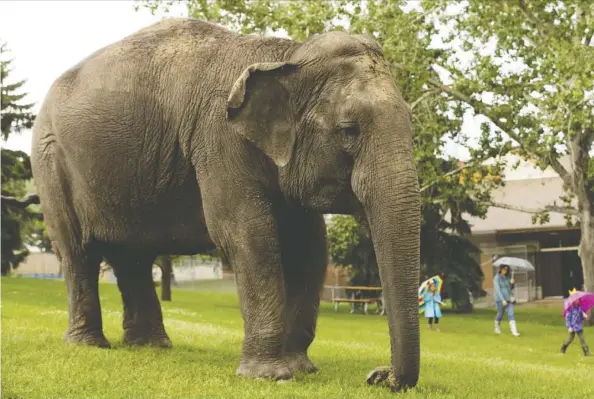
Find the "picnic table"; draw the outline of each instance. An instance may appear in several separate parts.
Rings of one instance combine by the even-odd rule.
[[[339,304],[343,302],[347,303],[351,303],[351,314],[355,312],[355,307],[357,303],[363,303],[364,314],[368,314],[368,307],[370,303],[378,303],[378,311],[375,313],[385,314],[385,308],[383,298],[383,294],[378,298],[355,298],[355,291],[382,291],[382,287],[358,286],[331,286],[332,294],[332,301],[334,304],[334,309],[337,313]],[[336,292],[340,290],[350,291],[349,297],[339,297]]]

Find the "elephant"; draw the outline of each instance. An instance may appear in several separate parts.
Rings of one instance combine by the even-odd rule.
[[[387,308],[391,348],[391,365],[371,372],[368,383],[388,382],[394,391],[416,386],[419,377],[420,345],[417,300],[420,260],[420,195],[414,158],[410,109],[397,88],[380,46],[372,37],[336,31],[315,35],[301,42],[282,38],[239,34],[210,22],[184,18],[172,18],[159,21],[99,50],[59,76],[47,93],[34,125],[31,157],[33,174],[52,247],[62,265],[68,297],[68,327],[63,340],[70,343],[110,347],[103,333],[98,287],[99,264],[105,259],[113,268],[123,303],[123,343],[133,345],[171,346],[151,276],[152,263],[159,254],[192,254],[218,249],[234,270],[244,328],[242,353],[236,375],[284,381],[297,374],[318,371],[307,354],[315,332],[328,255],[324,214],[352,214],[366,221],[374,244]]]

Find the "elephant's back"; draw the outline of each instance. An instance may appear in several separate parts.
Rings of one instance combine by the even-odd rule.
[[[76,103],[90,108],[106,97],[131,103],[130,107],[137,110],[141,107],[154,116],[161,110],[160,114],[176,119],[180,103],[193,103],[212,114],[211,103],[218,100],[219,106],[223,105],[234,82],[248,65],[258,62],[271,62],[280,61],[288,49],[295,42],[279,38],[237,34],[215,24],[203,21],[183,18],[171,18],[157,22],[95,52],[65,72],[55,81],[46,98],[53,98],[51,105],[68,104],[66,113],[77,109]],[[60,109],[54,109],[55,117],[61,117]],[[195,121],[189,121],[191,126],[195,126]],[[171,125],[182,121],[170,121]]]
[[[158,23],[97,51],[62,74],[55,82],[46,96],[34,128],[32,156],[35,167],[34,173],[40,185],[56,185],[55,180],[62,178],[66,190],[80,209],[84,207],[82,218],[91,220],[95,223],[107,215],[123,224],[138,223],[143,217],[137,215],[153,211],[164,204],[171,209],[187,207],[185,196],[197,195],[198,189],[184,143],[176,134],[183,111],[176,111],[172,100],[175,96],[169,93],[176,79],[166,72],[170,67],[166,57],[174,58],[176,49],[167,45],[175,39],[176,21]],[[189,212],[201,213],[190,205]],[[185,98],[178,98],[178,102],[184,102]],[[165,212],[160,212],[166,216],[172,216]]]
[[[56,141],[66,146],[85,144],[87,149],[106,148],[113,142],[120,150],[128,144],[133,147],[146,139],[157,140],[155,136],[172,130],[173,126],[182,128],[183,119],[189,119],[183,104],[191,102],[192,82],[201,79],[204,83],[204,76],[196,76],[198,72],[206,73],[210,68],[206,65],[192,65],[187,62],[194,55],[208,52],[209,42],[213,40],[224,40],[233,34],[215,25],[201,21],[173,18],[163,20],[96,51],[62,74],[51,87],[41,108],[38,131],[45,130],[40,125],[51,125]],[[195,126],[194,121],[188,121],[188,125]],[[82,147],[78,153],[85,153]],[[42,131],[38,137],[44,136]]]
[[[232,42],[234,38],[240,36],[210,22],[180,18],[169,18],[148,26],[132,34],[106,46],[94,52],[60,75],[53,84],[50,92],[58,92],[65,96],[84,90],[95,89],[120,92],[138,92],[152,88],[151,83],[166,83],[169,77],[180,80],[183,64],[193,59],[196,64],[200,63],[196,56],[216,56],[216,51],[226,49],[225,42]],[[184,65],[189,69],[194,69],[195,65],[189,64]]]
[[[199,220],[202,211],[196,201],[200,191],[191,158],[198,150],[211,153],[220,147],[218,135],[207,142],[195,136],[211,131],[213,117],[225,124],[226,99],[232,84],[246,66],[253,62],[275,60],[277,56],[272,47],[262,50],[261,42],[279,43],[283,40],[233,34],[215,25],[199,21],[174,19],[159,22],[97,51],[67,71],[54,83],[43,104],[34,131],[35,175],[40,185],[54,185],[59,176],[63,176],[65,191],[81,212],[80,218],[95,231],[100,219],[105,225],[100,231],[137,233],[130,226],[142,227],[146,235],[156,225],[170,224],[185,226],[188,220]],[[182,232],[175,233],[161,228],[176,236],[183,236]],[[57,198],[44,198],[49,204]],[[62,174],[48,172],[58,168]],[[149,216],[159,214],[159,221]]]

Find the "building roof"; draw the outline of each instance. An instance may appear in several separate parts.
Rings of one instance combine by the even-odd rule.
[[[546,206],[556,204],[560,206],[566,205],[559,198],[565,194],[563,187],[563,181],[551,167],[542,170],[529,160],[526,160],[512,152],[505,155],[502,160],[506,163],[503,170],[505,185],[492,193],[493,202],[530,209],[542,209]],[[532,214],[524,212],[500,208],[492,206],[489,209],[485,219],[470,217],[468,220],[471,225],[473,235],[494,233],[498,231],[519,230],[566,227],[565,215],[550,211],[548,223],[541,225],[532,223]],[[571,164],[569,156],[565,155],[559,158],[560,163],[564,166],[567,171],[571,172]],[[484,163],[487,165],[492,164],[496,161],[492,159]]]
[[[505,162],[504,173],[504,180],[506,181],[532,179],[538,179],[558,177],[558,174],[550,167],[548,167],[544,170],[542,170],[529,160],[525,160],[512,152],[505,155],[502,160]],[[572,167],[569,155],[566,155],[559,158],[559,162],[563,165],[568,172],[572,172]],[[483,163],[486,165],[494,164],[495,160],[491,159]]]

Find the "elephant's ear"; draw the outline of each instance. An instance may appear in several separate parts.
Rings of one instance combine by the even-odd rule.
[[[285,166],[291,158],[296,137],[294,123],[294,114],[290,94],[280,80],[281,76],[293,73],[297,69],[297,65],[281,62],[276,63],[259,63],[248,66],[235,82],[228,97],[227,108],[227,116],[230,122],[237,127],[238,132],[253,142],[279,166]]]

